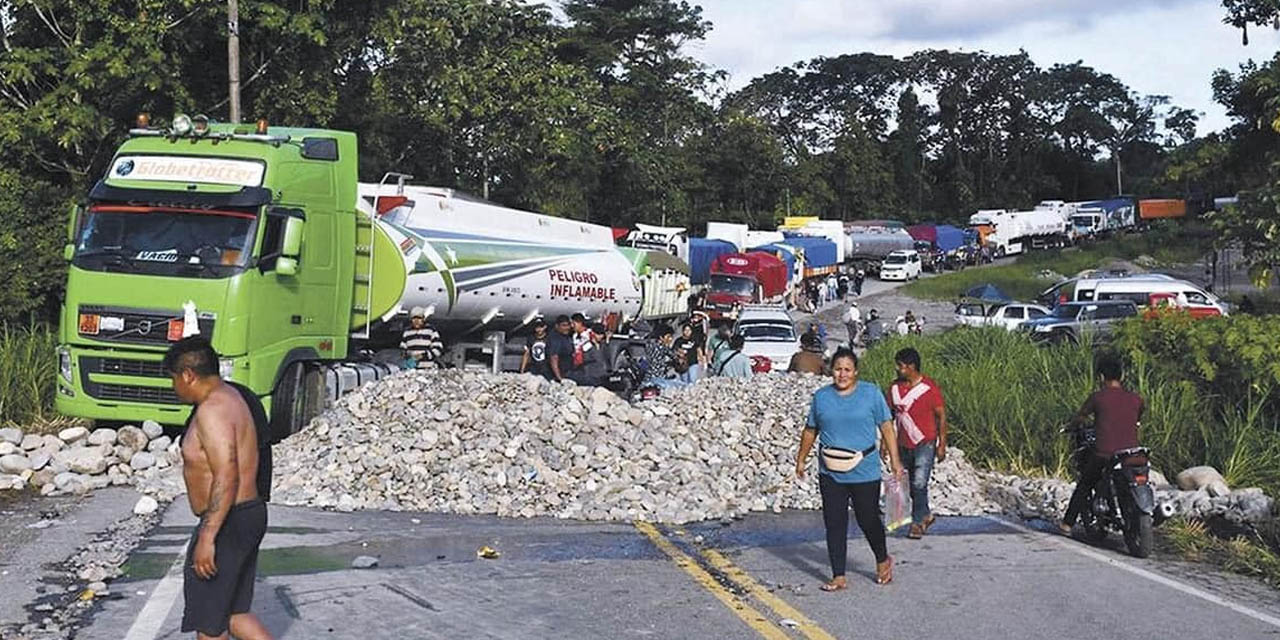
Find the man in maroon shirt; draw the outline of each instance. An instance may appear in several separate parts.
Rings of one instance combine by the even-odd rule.
[[[1122,366],[1119,360],[1112,357],[1103,357],[1098,362],[1096,368],[1102,379],[1102,387],[1089,397],[1068,426],[1073,426],[1086,423],[1090,416],[1094,416],[1096,434],[1095,449],[1090,459],[1084,464],[1060,528],[1065,533],[1069,535],[1080,513],[1088,507],[1091,492],[1109,464],[1112,457],[1116,451],[1139,446],[1138,435],[1139,422],[1145,406],[1143,399],[1138,394],[1125,390],[1121,382]]]

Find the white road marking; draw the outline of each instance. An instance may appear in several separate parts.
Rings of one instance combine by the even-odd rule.
[[[123,640],[154,640],[159,634],[162,626],[181,591],[184,565],[188,545],[184,545],[183,549],[155,588],[135,619]]]
[[[1056,536],[990,515],[984,515],[983,517],[998,524],[1021,532],[1041,534],[1049,541],[1063,548],[1181,592],[1224,607],[1241,614],[1280,629],[1280,618],[1245,606],[1210,593],[1163,575],[1135,566],[1089,548]]]

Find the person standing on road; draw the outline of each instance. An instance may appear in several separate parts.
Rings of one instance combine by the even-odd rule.
[[[555,379],[552,375],[548,358],[548,346],[547,323],[540,318],[533,322],[533,333],[523,351],[520,372],[526,372],[541,376],[554,381]]]
[[[815,442],[819,444],[819,480],[827,547],[833,578],[821,587],[823,591],[837,591],[848,587],[845,575],[847,557],[848,511],[852,503],[856,519],[876,559],[876,583],[881,585],[891,582],[893,559],[887,552],[885,531],[879,508],[881,463],[875,453],[880,442],[881,456],[887,455],[895,476],[903,472],[891,416],[881,391],[874,383],[858,380],[857,356],[850,349],[840,348],[833,358],[832,376],[833,383],[814,392],[796,460],[796,478],[804,480],[806,472],[806,459]]]
[[[1069,536],[1081,512],[1089,507],[1091,494],[1115,452],[1139,446],[1138,427],[1146,404],[1141,396],[1125,389],[1122,384],[1123,366],[1115,356],[1103,356],[1095,366],[1102,381],[1102,388],[1089,397],[1068,426],[1086,425],[1090,417],[1094,418],[1096,435],[1094,453],[1080,466],[1081,472],[1059,529]]]
[[[197,632],[197,638],[225,638],[228,631],[237,638],[248,640],[271,639],[271,635],[251,612],[259,547],[267,529],[267,508],[257,489],[259,454],[257,430],[253,414],[239,393],[220,379],[218,356],[205,338],[193,335],[172,345],[161,362],[179,399],[196,407],[181,440],[184,480],[192,512],[200,519],[189,542],[184,571],[184,608],[180,630]]]
[[[912,523],[908,531],[908,538],[917,539],[922,538],[936,520],[929,507],[928,488],[934,461],[941,462],[946,458],[947,438],[947,420],[944,401],[938,384],[921,373],[921,358],[915,348],[905,348],[895,353],[895,362],[899,378],[890,386],[889,401],[894,414],[900,451],[899,456],[910,476],[910,491],[912,503]]]
[[[851,349],[861,342],[862,323],[861,314],[857,301],[850,302],[849,306],[844,315],[843,319],[848,335],[848,343]]]
[[[574,368],[574,346],[570,318],[565,315],[559,315],[555,321],[555,330],[548,340],[547,345],[549,367],[553,376],[551,380],[559,382],[569,377]]]

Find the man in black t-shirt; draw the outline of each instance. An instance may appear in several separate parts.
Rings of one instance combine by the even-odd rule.
[[[561,381],[569,377],[575,367],[573,360],[574,348],[570,318],[564,314],[556,317],[555,330],[548,339],[547,346],[547,357],[553,381]]]
[[[547,323],[541,319],[536,319],[532,325],[533,333],[524,349],[520,370],[522,373],[526,372],[545,377],[550,380],[555,380],[550,367],[548,356],[548,340]]]

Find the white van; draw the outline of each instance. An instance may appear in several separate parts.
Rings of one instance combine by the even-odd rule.
[[[1226,307],[1218,298],[1192,283],[1163,274],[1140,274],[1121,278],[1081,279],[1075,283],[1074,301],[1131,300],[1140,307],[1148,307],[1163,304],[1185,309],[1194,317],[1228,316]]]
[[[886,257],[881,266],[879,276],[880,280],[900,280],[905,281],[917,278],[921,275],[922,267],[921,258],[916,250],[895,250]]]

